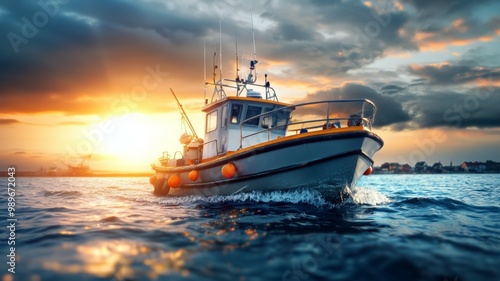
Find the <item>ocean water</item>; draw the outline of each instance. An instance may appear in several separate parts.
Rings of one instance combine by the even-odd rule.
[[[241,194],[232,196],[166,198],[154,197],[147,178],[16,178],[15,211],[13,218],[8,216],[7,178],[0,178],[0,185],[4,189],[0,199],[2,280],[54,281],[61,280],[364,280],[472,280],[500,280],[500,174],[471,175],[374,175],[362,178],[349,200],[341,205],[333,205],[315,191],[305,190],[282,192]],[[15,274],[10,273],[9,257],[12,253],[7,241],[14,234]],[[14,222],[15,230],[8,228]]]

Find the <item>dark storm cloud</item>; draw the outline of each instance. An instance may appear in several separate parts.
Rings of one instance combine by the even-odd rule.
[[[500,102],[500,88],[491,86],[485,87],[476,87],[463,92],[426,90],[426,94],[419,94],[411,93],[411,90],[395,85],[386,85],[386,89],[394,89],[404,93],[404,95],[388,95],[382,94],[367,86],[356,84],[346,84],[340,87],[309,94],[302,100],[295,102],[303,102],[336,99],[369,99],[378,107],[374,125],[380,127],[386,127],[396,131],[408,129],[443,127],[456,128],[490,128],[500,126],[500,112],[497,107]],[[318,112],[306,112],[310,114]]]
[[[316,40],[321,38],[319,34],[314,31],[299,25],[289,22],[282,22],[278,23],[273,34],[273,38],[275,39],[287,41],[295,41],[293,40],[301,41]]]
[[[109,112],[110,103],[121,98],[120,93],[130,94],[131,89],[140,84],[148,73],[145,68],[160,65],[162,70],[175,68],[178,74],[188,76],[191,72],[188,67],[175,67],[192,63],[194,57],[190,51],[201,53],[202,41],[198,42],[199,46],[185,43],[195,41],[218,23],[215,18],[195,16],[196,9],[178,9],[174,6],[169,9],[162,3],[146,3],[131,1],[71,1],[67,3],[43,7],[35,1],[8,1],[0,5],[0,34],[6,35],[0,45],[0,82],[4,96],[0,105],[0,112],[41,112],[60,111],[72,114],[91,114]],[[159,102],[147,100],[152,107]],[[43,3],[56,3],[50,1]]]
[[[15,119],[0,119],[0,126],[3,125],[8,125],[22,123],[19,120]]]
[[[24,17],[33,23],[33,16],[44,9],[35,1],[5,1],[0,4],[0,33],[3,37],[0,47],[0,83],[2,87],[0,112],[19,112],[28,113],[61,111],[68,114],[98,114],[109,111],[110,104],[128,94],[146,75],[145,67],[160,65],[162,70],[172,74],[167,80],[192,87],[193,81],[199,82],[202,89],[203,41],[207,39],[207,53],[212,53],[212,44],[218,50],[218,43],[219,16],[223,16],[222,36],[224,41],[224,71],[233,71],[235,30],[239,30],[238,38],[251,38],[250,5],[236,0],[215,1],[142,1],[120,0],[103,1],[91,0],[87,1],[69,1],[58,6],[58,11],[26,42],[13,47],[7,36],[11,32],[23,36]],[[410,121],[419,122],[425,127],[433,125],[424,118],[409,120],[426,109],[417,102],[410,107],[417,113],[408,113],[406,107],[415,94],[411,93],[411,87],[445,86],[491,78],[496,81],[499,71],[497,67],[486,64],[497,59],[485,59],[486,65],[471,55],[445,66],[427,65],[405,68],[407,74],[412,74],[417,79],[408,85],[398,81],[398,73],[383,73],[371,75],[364,70],[371,63],[393,51],[417,51],[420,44],[447,43],[456,40],[470,40],[492,34],[500,28],[500,18],[475,20],[471,17],[463,17],[489,1],[408,1],[406,5],[413,6],[418,15],[410,8],[399,11],[392,1],[373,1],[372,7],[360,1],[267,1],[256,1],[253,5],[258,60],[283,62],[282,71],[274,74],[282,81],[295,78],[305,80],[328,80],[330,84],[337,80],[367,81],[371,87],[351,84],[316,94],[334,97],[369,98],[376,102],[379,110],[375,125],[390,126]],[[146,102],[156,110],[165,110],[164,99],[152,98]],[[419,41],[414,36],[423,32],[429,36]],[[435,92],[436,98],[447,93]],[[444,107],[432,109],[437,114]],[[193,97],[200,93],[188,93]]]
[[[494,80],[500,80],[500,68],[491,68],[480,66],[473,66],[457,64],[445,64],[441,65],[428,65],[422,66],[414,65],[408,67],[408,73],[421,77],[431,84],[448,85],[453,85],[477,81],[487,81],[487,79]]]
[[[452,1],[446,0],[402,0],[403,3],[411,5],[416,8],[421,18],[437,17],[448,16],[454,16],[458,14],[468,14],[472,9],[483,6],[490,3],[494,2],[494,0],[480,0],[476,1],[462,0],[456,0]]]
[[[313,5],[304,5],[304,2],[294,1],[280,8],[266,10],[261,16],[274,24],[263,33],[266,38],[265,54],[270,57],[290,61],[290,71],[301,74],[311,74],[329,76],[344,73],[349,70],[360,68],[381,57],[387,49],[407,49],[416,50],[416,46],[408,36],[398,34],[399,30],[406,24],[409,19],[406,13],[394,10],[391,3],[387,2],[375,7],[368,7],[362,3],[354,1],[315,1]],[[299,22],[301,27],[296,28]]]
[[[381,92],[384,94],[394,94],[402,92],[405,88],[400,86],[394,85],[385,85],[381,88]]]
[[[446,127],[459,128],[488,128],[500,126],[500,112],[497,105],[500,104],[500,88],[496,87],[477,87],[463,93],[448,91],[429,91],[427,95],[415,95],[413,99],[405,106],[412,116],[412,123],[419,128]]]
[[[381,94],[369,87],[364,85],[348,83],[350,84],[345,84],[339,87],[324,91],[320,91],[312,94],[308,94],[304,99],[296,102],[302,102],[326,100],[338,99],[342,100],[349,99],[367,99],[375,103],[377,111],[374,125],[379,127],[386,126],[390,126],[398,123],[410,121],[410,117],[406,111],[402,109],[402,104],[390,97]]]

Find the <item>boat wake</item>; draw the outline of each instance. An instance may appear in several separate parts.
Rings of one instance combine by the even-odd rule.
[[[350,196],[346,202],[352,201],[352,203],[359,205],[378,205],[387,204],[393,202],[388,197],[376,190],[364,187],[356,187],[353,191],[349,191]]]
[[[158,199],[158,203],[162,205],[180,205],[194,203],[206,203],[210,204],[231,203],[245,203],[249,202],[264,203],[282,203],[305,204],[312,205],[319,208],[332,208],[340,205],[334,203],[318,190],[312,189],[300,189],[298,190],[277,191],[267,192],[256,191],[245,193],[241,193],[230,195],[216,195],[208,197],[197,195],[193,195],[181,197],[166,197]],[[375,190],[367,188],[358,188],[354,191],[349,192],[349,196],[344,203],[349,203],[359,205],[377,205],[389,203],[391,200],[381,193]]]

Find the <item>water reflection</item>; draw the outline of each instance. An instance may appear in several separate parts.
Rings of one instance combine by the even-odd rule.
[[[177,273],[182,276],[189,276],[189,271],[183,268],[188,255],[186,250],[180,249],[169,251],[156,247],[133,241],[114,240],[112,241],[99,241],[90,243],[83,245],[63,244],[63,248],[72,252],[74,251],[73,258],[47,261],[44,263],[43,267],[48,270],[63,274],[88,274],[102,278],[114,278],[118,280],[131,279],[143,280],[144,279],[156,279],[161,275]]]

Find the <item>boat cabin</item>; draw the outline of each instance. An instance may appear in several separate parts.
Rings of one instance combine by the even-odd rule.
[[[285,136],[290,115],[291,110],[283,110],[270,114],[264,114],[290,105],[288,104],[262,98],[259,93],[248,89],[246,97],[236,96],[228,96],[220,100],[210,103],[201,110],[206,113],[205,138],[204,139],[202,159],[205,160],[224,155],[228,152],[235,151],[239,149]]]

